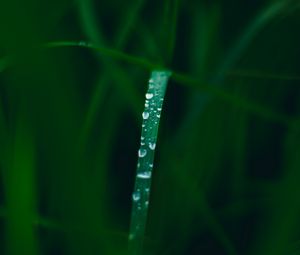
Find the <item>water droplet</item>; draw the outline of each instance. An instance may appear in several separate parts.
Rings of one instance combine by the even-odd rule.
[[[146,99],[149,99],[153,98],[153,94],[151,93],[146,93]]]
[[[156,115],[159,119],[161,115],[159,114]]]
[[[141,158],[146,156],[147,152],[147,150],[145,149],[139,149],[138,154],[139,157]]]
[[[151,143],[150,141],[149,146],[149,148],[152,150],[154,150],[156,146],[156,143]]]
[[[153,165],[153,164],[149,164],[149,165],[152,169]]]
[[[149,107],[149,104],[145,103],[145,107]]]
[[[140,173],[136,176],[139,178],[144,179],[149,179],[151,176],[151,172],[149,171],[145,171],[147,172]]]
[[[145,145],[145,143],[143,142],[141,142],[141,145]]]
[[[141,196],[140,192],[134,192],[132,196],[132,198],[135,202],[136,201],[140,200]]]
[[[156,109],[159,111],[160,111],[163,109],[161,108]]]
[[[148,119],[149,117],[149,112],[143,112],[142,117],[143,115],[143,119]]]
[[[146,139],[142,136],[141,139],[142,140]]]
[[[148,207],[149,203],[149,201],[146,201],[145,204],[146,207]]]

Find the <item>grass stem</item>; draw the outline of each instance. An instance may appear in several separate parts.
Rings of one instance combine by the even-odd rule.
[[[141,144],[138,153],[138,161],[135,185],[132,197],[133,202],[132,206],[131,223],[129,237],[129,254],[135,255],[142,254],[143,239],[144,239],[147,216],[149,203],[149,199],[153,166],[154,156],[157,138],[159,123],[163,102],[168,80],[171,74],[171,72],[163,70],[164,71],[153,71],[150,78],[148,90],[145,96],[145,109],[142,115],[143,119],[141,140]]]

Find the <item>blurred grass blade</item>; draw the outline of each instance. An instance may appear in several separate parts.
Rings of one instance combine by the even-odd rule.
[[[214,88],[211,88],[211,91],[216,90],[215,88],[219,86],[223,84],[223,80],[226,72],[233,67],[242,55],[257,34],[272,20],[283,10],[287,3],[287,1],[277,1],[271,4],[259,14],[245,30],[245,32],[239,38],[232,48],[225,57],[216,71],[217,75],[211,78],[211,83],[213,84]],[[181,135],[186,133],[190,129],[194,122],[203,112],[208,103],[212,98],[210,95],[196,94],[192,99],[191,108],[186,116],[180,129],[179,134],[178,140],[182,140]],[[251,112],[253,110],[258,113],[263,117],[270,117],[274,118],[275,116],[261,107],[251,104],[245,104],[245,100],[241,101],[240,98],[236,97],[236,103],[243,107],[251,108]],[[280,117],[280,122],[285,122],[286,116]],[[228,94],[228,97],[223,94],[228,100],[229,98],[233,99],[233,96]],[[277,114],[276,119],[280,116]]]
[[[194,86],[203,91],[209,94],[209,96],[213,96],[223,101],[231,104],[239,108],[268,120],[276,122],[288,126],[292,124],[293,118],[289,117],[284,114],[278,113],[259,104],[243,98],[243,97],[235,95],[231,93],[217,87],[211,86],[204,84],[199,80],[191,78],[191,77],[176,73],[173,73],[172,78],[176,81],[183,84]],[[190,121],[189,124],[193,124]],[[187,128],[186,124],[184,128]]]
[[[170,15],[169,13],[169,16],[171,17],[167,17],[168,21],[169,24],[165,27],[165,31],[170,31],[168,32],[167,49],[167,59],[166,63],[168,63],[168,65],[171,65],[174,52],[175,45],[176,41],[177,27],[178,18],[180,9],[179,7],[180,3],[180,0],[169,0],[168,2],[170,6],[168,7]]]
[[[101,103],[107,94],[108,84],[110,84],[110,80],[113,79],[117,82],[114,77],[116,76],[114,72],[111,68],[106,67],[103,73],[99,74],[99,77],[96,84],[96,87],[90,101],[87,111],[86,118],[84,122],[81,137],[81,145],[86,143],[92,127],[95,121],[97,112],[98,112]],[[83,27],[86,34],[90,39],[98,45],[106,45],[105,41],[100,30],[101,30],[99,26],[96,29],[96,21],[94,15],[92,6],[91,1],[79,1],[79,5],[78,5],[81,18],[83,22]],[[133,3],[129,8],[125,15],[124,20],[121,24],[115,40],[116,49],[122,49],[127,41],[131,31],[134,24],[138,18],[143,7],[145,2],[144,0],[138,0]],[[119,104],[118,99],[114,97],[112,100],[114,101],[115,105]],[[103,61],[100,57],[98,62],[102,63]],[[116,67],[115,65],[112,67]]]
[[[104,36],[100,33],[99,27],[97,25],[98,21],[97,23],[96,15],[94,12],[95,9],[93,5],[93,1],[91,0],[77,0],[77,3],[79,11],[79,16],[81,23],[81,25],[89,39],[90,40],[95,44],[99,46],[101,45],[105,47],[106,43]]]
[[[43,45],[47,48],[69,47],[82,47],[91,49],[97,51],[105,56],[108,56],[112,58],[139,66],[149,70],[159,67],[158,65],[152,63],[147,61],[147,60],[134,56],[124,53],[121,51],[115,50],[110,48],[99,46],[97,46],[91,43],[71,41],[58,41],[54,42],[50,42]]]
[[[117,49],[122,49],[125,45],[129,38],[130,32],[132,32],[134,26],[138,23],[141,13],[146,1],[144,0],[137,0],[133,2],[131,6],[129,6],[126,14],[120,23],[121,24],[119,30],[116,34],[115,43]]]
[[[5,170],[5,176],[4,176],[7,204],[7,252],[11,255],[27,254],[36,255],[38,254],[38,245],[34,228],[33,223],[37,216],[36,211],[36,193],[35,189],[36,185],[35,180],[35,148],[32,136],[29,127],[24,120],[21,112],[17,123],[16,132],[14,140],[14,144],[12,148],[11,167]]]
[[[263,106],[249,100],[247,100],[239,96],[236,96],[229,92],[226,92],[220,88],[205,84],[204,85],[202,81],[188,75],[185,75],[172,71],[173,75],[172,76],[174,80],[181,84],[193,87],[206,92],[211,96],[214,96],[237,107],[240,107],[245,110],[267,119],[287,125],[291,123],[292,119],[286,115],[274,112],[272,110],[268,109]],[[82,47],[92,49],[98,51],[104,55],[142,67],[147,70],[151,70],[161,68],[160,66],[149,62],[146,60],[135,56],[129,55],[120,51],[108,48],[95,46],[89,43],[82,42],[68,41],[59,41],[55,42],[51,42],[44,44],[45,48],[75,47]],[[119,74],[122,79],[127,83],[125,75],[123,76],[124,72],[120,72]],[[184,125],[187,126],[187,123]]]
[[[288,1],[276,1],[271,4],[261,11],[245,30],[245,32],[241,35],[228,53],[221,65],[217,70],[218,75],[214,79],[215,82],[217,82],[224,77],[225,72],[232,68],[243,54],[244,52],[251,43],[257,34],[271,21],[280,14],[287,5]]]

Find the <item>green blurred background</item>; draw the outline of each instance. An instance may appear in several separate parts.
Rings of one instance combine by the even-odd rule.
[[[127,254],[127,239],[130,219],[131,201],[141,126],[144,95],[152,66],[163,66],[174,71],[166,95],[157,147],[144,254],[277,255],[300,255],[300,121],[300,83],[300,33],[300,1],[250,0],[217,0],[211,1],[143,0],[111,1],[83,0],[26,0],[0,0],[0,255],[60,255]],[[66,41],[77,47],[48,46],[44,43]]]

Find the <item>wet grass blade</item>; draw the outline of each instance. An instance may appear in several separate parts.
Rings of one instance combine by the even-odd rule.
[[[154,155],[157,139],[158,130],[163,101],[167,85],[168,79],[171,74],[169,71],[153,71],[150,78],[148,90],[146,94],[145,109],[142,115],[143,119],[141,139],[141,145],[138,154],[138,161],[135,185],[132,197],[133,203],[132,207],[131,222],[129,238],[129,251],[131,255],[142,254],[142,249],[147,217],[151,184],[151,178],[153,167]]]

